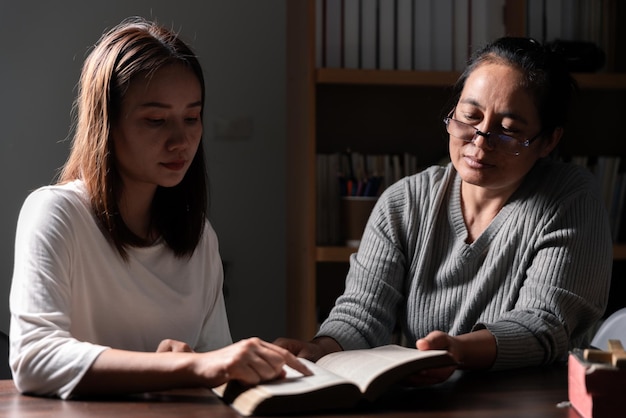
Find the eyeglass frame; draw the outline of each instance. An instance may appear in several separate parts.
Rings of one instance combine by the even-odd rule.
[[[530,144],[542,136],[546,132],[542,130],[536,135],[528,139],[522,140],[509,135],[490,132],[483,132],[471,125],[460,121],[452,117],[455,109],[453,109],[443,121],[446,127],[446,132],[450,135],[467,143],[474,142],[477,136],[482,136],[490,147],[497,150],[496,142],[495,144],[489,139],[492,134],[500,138],[504,137],[516,141],[522,148],[528,148]],[[467,140],[452,135],[448,130],[450,121],[452,121],[474,129],[474,134],[471,139]],[[519,156],[520,152],[518,151],[512,154],[506,153],[510,155]]]

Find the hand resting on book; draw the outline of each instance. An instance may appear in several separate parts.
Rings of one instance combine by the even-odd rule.
[[[343,348],[333,338],[327,337],[318,337],[308,342],[299,340],[281,337],[275,340],[274,344],[285,349],[298,357],[304,358],[311,361],[316,362],[322,357],[333,352],[343,351]]]
[[[486,329],[479,330],[457,336],[453,336],[441,331],[434,331],[428,334],[427,336],[416,341],[416,347],[420,350],[447,350],[457,363],[459,369],[489,369],[495,360],[496,352],[496,344],[495,337]],[[448,368],[429,369],[422,371],[413,377],[411,383],[417,385],[433,384],[447,380],[457,367],[446,367]]]
[[[306,376],[311,375],[311,371],[287,350],[257,338],[251,338],[242,340],[224,348],[200,355],[195,363],[198,375],[205,379],[204,381],[212,387],[230,380],[236,380],[245,385],[254,385],[261,382],[281,378],[285,376],[284,364]],[[215,375],[215,370],[219,370],[222,372]]]
[[[496,344],[495,337],[487,329],[480,329],[475,331],[457,336],[453,336],[441,331],[432,331],[427,336],[416,341],[415,345],[420,351],[435,350],[446,350],[456,362],[455,366],[432,368],[424,369],[406,379],[403,383],[416,386],[429,385],[442,382],[448,379],[456,368],[467,369],[488,369],[493,364],[496,354]],[[295,355],[315,362],[322,357],[330,353],[344,350],[334,338],[324,336],[320,336],[308,342],[285,338],[280,338],[274,341],[275,344],[286,349]]]
[[[333,338],[327,337],[318,337],[308,342],[304,341],[286,338],[280,338],[274,341],[275,344],[286,349],[297,356],[315,362],[326,355],[335,352],[343,351],[343,349]],[[433,384],[442,382],[448,379],[452,373],[456,370],[457,366],[448,366],[444,367],[429,368],[421,370],[417,373],[403,380],[403,384],[413,386],[420,386]],[[448,350],[452,346],[458,345],[455,338],[443,333],[437,331],[430,334],[426,338],[419,340],[415,347],[423,351],[430,350]],[[457,359],[451,351],[455,360]]]

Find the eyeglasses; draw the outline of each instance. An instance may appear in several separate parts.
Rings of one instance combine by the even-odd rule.
[[[521,139],[500,133],[488,132],[482,132],[471,125],[459,121],[450,117],[446,117],[443,121],[446,127],[447,132],[452,136],[465,142],[473,142],[478,135],[484,137],[489,147],[511,155],[518,156],[523,148],[526,148],[543,134],[543,130],[535,136],[529,139]]]

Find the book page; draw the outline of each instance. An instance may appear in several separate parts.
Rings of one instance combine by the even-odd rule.
[[[346,384],[355,385],[349,380],[321,367],[310,361],[302,358],[297,359],[305,364],[313,373],[311,376],[305,376],[288,366],[284,366],[287,375],[281,379],[263,383],[256,386],[255,389],[263,393],[265,397],[295,395],[342,384]],[[220,397],[229,397],[229,390],[235,390],[231,388],[227,388],[227,383],[212,390]],[[244,392],[247,388],[241,388],[237,392]]]
[[[288,366],[284,366],[287,373],[285,378],[261,384],[262,390],[274,396],[281,395],[281,396],[298,394],[320,389],[341,384],[354,384],[348,380],[305,359],[299,358],[299,360],[307,366],[313,373],[313,375],[305,376]]]
[[[232,382],[213,389],[217,395],[243,415],[285,413],[299,411],[311,411],[326,408],[343,408],[355,405],[361,395],[359,389],[351,382],[324,369],[305,359],[300,359],[314,374],[307,377],[285,365],[287,375],[281,379],[260,384],[252,387],[248,387]]]
[[[377,377],[384,373],[408,362],[412,363],[418,360],[424,359],[424,368],[440,366],[441,361],[437,361],[433,366],[429,365],[429,358],[439,358],[448,353],[443,350],[432,350],[424,351],[393,345],[389,345],[370,349],[343,351],[329,354],[318,360],[317,365],[322,367],[355,383],[364,394],[369,386]]]

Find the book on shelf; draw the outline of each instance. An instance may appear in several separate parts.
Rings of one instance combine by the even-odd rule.
[[[615,17],[610,13],[611,7],[610,2],[602,1],[542,0],[527,0],[527,35],[541,42],[551,42],[556,40],[567,41],[581,41],[590,42],[596,45],[606,52],[610,46],[610,42],[606,34],[606,29],[609,25],[610,20]]]
[[[471,26],[470,45],[473,53],[492,40],[504,36],[505,30],[503,16],[504,0],[474,0],[471,4],[471,8],[470,12],[471,16]]]
[[[469,41],[470,37],[469,33],[470,27],[469,3],[465,0],[454,0],[453,8],[454,12],[453,23],[453,47],[454,51],[453,58],[453,69],[460,72],[464,70],[467,64],[469,57]]]
[[[395,50],[396,46],[395,39],[396,22],[395,7],[395,1],[380,1],[378,4],[378,69],[385,70],[391,70],[395,69]]]
[[[584,28],[589,18],[583,17],[590,11],[587,7],[583,7],[583,2],[576,2],[568,0],[554,0],[550,1],[540,0],[527,0],[527,6],[528,14],[527,18],[528,26],[528,36],[532,37],[541,42],[546,42],[558,39],[565,40],[583,39],[581,37],[587,30]]]
[[[316,0],[316,60],[318,67],[362,69],[436,71],[463,70],[469,55],[489,42],[506,34],[504,15],[506,0]],[[605,1],[526,0],[527,35],[542,42],[563,41],[590,42],[606,52],[613,47],[605,32],[612,19],[609,6]]]
[[[316,229],[317,242],[320,244],[337,244],[341,241],[339,212],[340,210],[340,197],[339,185],[337,181],[337,175],[340,163],[338,154],[326,155],[318,154],[316,162],[317,187],[316,208]]]
[[[351,151],[336,153],[317,153],[317,187],[326,190],[335,190],[336,181],[340,182],[339,195],[366,196],[377,196],[388,186],[407,176],[414,174],[418,171],[417,158],[414,154],[406,152],[401,154],[367,154]],[[365,183],[376,178],[380,182],[381,188],[371,189],[366,194]],[[327,161],[333,159],[332,165]]]
[[[316,158],[316,245],[342,245],[344,241],[341,232],[341,197],[353,197],[368,198],[377,197],[389,186],[404,177],[417,173],[418,169],[416,156],[410,153],[396,154],[367,154],[348,150],[343,152],[327,153],[317,153]]]
[[[377,4],[378,0],[361,0],[361,4],[360,17],[361,21],[360,26],[360,67],[363,69],[377,69],[377,50],[378,24],[377,15],[378,17]]]
[[[545,34],[546,40],[553,40],[562,38],[563,32],[562,12],[563,8],[562,3],[566,3],[568,1],[556,0],[558,1],[553,0],[544,2],[545,24]]]
[[[576,9],[577,6],[575,1],[566,0],[561,2],[562,11],[561,16],[562,23],[561,30],[562,30],[561,34],[556,37],[558,38],[572,40],[577,39],[578,37],[576,26],[576,14],[577,16]]]
[[[359,68],[360,28],[360,0],[343,0],[343,64],[344,68],[356,69]]]
[[[305,376],[287,367],[286,378],[249,387],[233,382],[215,388],[214,392],[242,415],[281,415],[325,410],[353,408],[361,402],[373,402],[395,385],[399,385],[405,378],[424,369],[451,366],[456,364],[447,351],[441,350],[422,351],[396,345],[387,345],[371,349],[351,350],[328,354],[315,363],[301,359],[314,374],[310,376]]]
[[[528,36],[542,42],[545,38],[545,17],[543,4],[545,0],[527,0],[527,32]]]
[[[437,0],[432,3],[432,39],[432,70],[439,71],[449,71],[453,70],[453,48],[452,29],[454,24],[453,17],[453,4],[452,0]]]
[[[324,0],[315,0],[315,64],[316,68],[320,68],[324,67],[324,50],[325,46],[324,31],[324,24],[325,20],[324,13]]]
[[[416,1],[414,5],[414,29],[413,27],[414,39],[413,66],[415,70],[421,71],[432,70],[431,48],[431,5],[430,1]]]
[[[329,231],[330,227],[328,218],[329,213],[325,208],[328,204],[328,200],[330,195],[329,191],[318,186],[317,188],[316,201],[316,235],[318,242],[330,242]],[[329,170],[328,165],[328,158],[318,154],[316,157],[316,184],[319,185],[328,183],[328,174]]]
[[[395,67],[399,70],[413,70],[413,56],[412,58],[413,48],[412,23],[413,13],[413,0],[397,0],[396,9],[396,63]]]
[[[343,49],[342,40],[342,1],[324,0],[324,13],[325,19],[324,24],[325,54],[324,58],[325,67],[330,68],[338,68],[342,67],[342,53]]]

